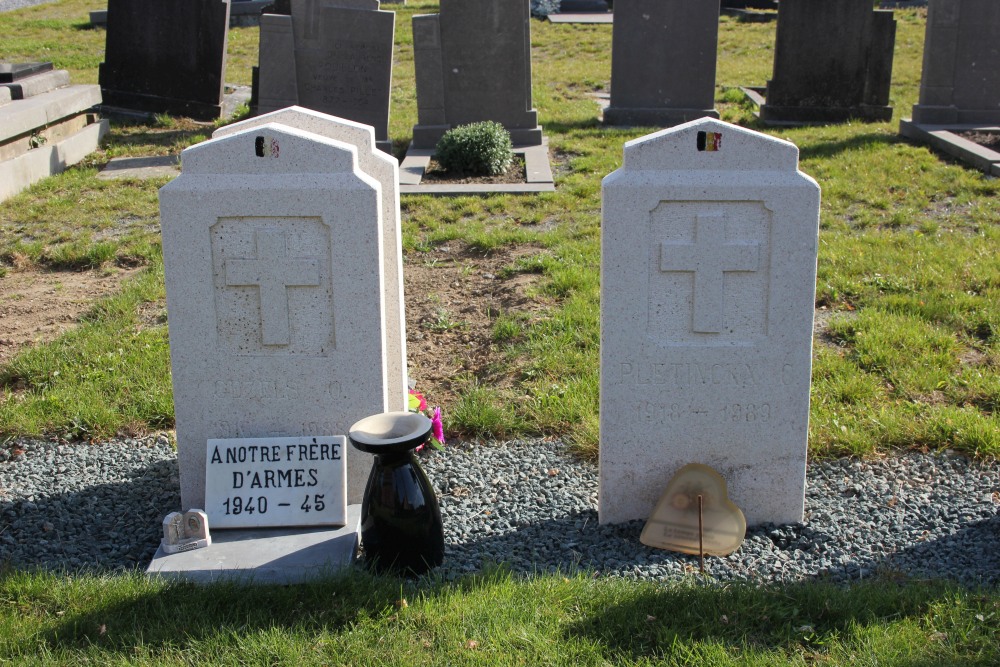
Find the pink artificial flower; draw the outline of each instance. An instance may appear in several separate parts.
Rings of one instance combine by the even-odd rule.
[[[436,407],[433,412],[432,421],[433,436],[440,444],[445,445],[445,439],[443,427],[443,422],[440,407]]]
[[[417,409],[420,413],[428,409],[426,400],[422,394],[416,390],[410,389],[409,394],[417,399],[419,402]]]

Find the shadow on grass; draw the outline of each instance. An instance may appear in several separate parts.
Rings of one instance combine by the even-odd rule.
[[[800,146],[800,160],[832,157],[843,152],[862,149],[874,145],[888,146],[907,142],[899,135],[888,135],[884,133],[871,132],[852,136],[848,138],[839,140],[810,142],[807,146]]]
[[[580,621],[567,627],[566,634],[600,644],[607,651],[635,659],[666,654],[676,659],[699,646],[721,647],[729,655],[769,651],[787,655],[806,654],[827,662],[823,655],[831,644],[848,649],[854,646],[869,658],[881,652],[866,635],[867,627],[878,626],[888,632],[895,623],[919,622],[932,614],[932,607],[954,604],[957,598],[973,610],[964,611],[971,619],[978,604],[989,607],[995,593],[967,594],[941,582],[923,582],[902,586],[873,582],[851,586],[789,584],[782,586],[757,587],[740,585],[722,587],[693,585],[664,588],[649,587],[621,602],[592,601]],[[999,656],[990,636],[996,631],[983,627],[978,637],[965,637],[970,644],[983,644],[982,664],[991,664],[988,655]],[[901,665],[942,665],[928,656]],[[907,639],[892,640],[908,645]]]

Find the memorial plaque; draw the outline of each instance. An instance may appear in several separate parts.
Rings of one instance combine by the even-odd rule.
[[[742,511],[729,499],[726,482],[718,472],[702,464],[690,464],[680,469],[670,482],[641,533],[640,541],[648,546],[694,555],[702,554],[724,556],[736,551],[745,539],[746,522]]]
[[[316,526],[343,526],[346,522],[346,438],[342,436],[318,437],[230,439],[211,439],[207,441],[206,464],[206,496],[205,509],[213,528]]]
[[[600,522],[612,523],[648,517],[669,478],[690,461],[700,461],[719,471],[727,480],[734,500],[744,511],[749,524],[802,520],[808,427],[812,329],[818,239],[819,189],[815,182],[797,169],[798,150],[790,143],[716,120],[702,119],[625,143],[623,167],[603,180],[601,296]]]

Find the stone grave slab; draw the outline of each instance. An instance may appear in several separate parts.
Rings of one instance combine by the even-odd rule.
[[[108,120],[98,120],[89,110],[101,101],[100,88],[95,85],[73,85],[0,105],[0,201],[7,199],[45,177],[61,172],[67,167],[78,162],[95,150],[109,127]],[[33,136],[46,140],[40,145],[31,140]],[[8,93],[8,88],[0,88]]]
[[[50,70],[19,79],[14,82],[0,84],[9,90],[12,99],[18,100],[27,98],[70,85],[70,78],[68,70]]]
[[[27,77],[53,70],[53,62],[34,62],[32,63],[0,63],[0,83],[11,83]]]
[[[895,21],[891,11],[873,10],[869,0],[843,0],[836,2],[821,0],[782,0],[779,6],[772,79],[768,83],[764,103],[760,108],[760,119],[771,125],[842,122],[852,119],[871,121],[888,121],[892,115],[889,98],[895,37]]]
[[[210,524],[212,543],[209,547],[169,555],[160,546],[147,569],[147,575],[204,584],[220,581],[261,584],[299,584],[324,576],[338,573],[353,563],[357,549],[361,509],[360,505],[349,505],[347,512],[347,523],[343,528],[213,530]]]
[[[797,170],[798,150],[793,144],[716,120],[702,118],[625,143],[623,167],[603,180],[601,292],[601,358],[599,519],[602,524],[647,518],[671,477],[688,462],[712,466],[726,480],[732,500],[743,510],[748,524],[796,522],[802,520],[808,427],[812,332],[818,240],[819,189],[815,181]]]
[[[406,411],[408,403],[408,384],[403,283],[402,241],[399,199],[399,167],[395,158],[376,148],[375,136],[372,127],[300,107],[294,106],[226,126],[215,131],[213,137],[222,137],[273,122],[282,124],[356,146],[358,155],[358,165],[361,171],[379,182],[382,195],[381,201],[383,244],[383,271],[386,341],[387,386],[390,411]],[[361,457],[370,462],[369,455],[352,449],[351,455]]]
[[[388,409],[384,308],[382,198],[381,185],[358,167],[358,147],[276,123],[269,123],[195,145],[182,152],[182,175],[159,190],[182,508],[203,508],[205,501],[206,442],[210,439],[343,435],[356,420]],[[360,502],[370,468],[366,459],[347,453],[347,502]]]
[[[212,120],[221,116],[230,4],[228,0],[160,0],[150,3],[133,0],[109,0],[106,36],[105,59],[99,66],[99,79],[106,106],[153,113],[165,113],[188,116],[200,120]]]
[[[614,13],[606,11],[574,12],[561,12],[550,14],[546,17],[549,22],[559,24],[610,24],[614,22]]]
[[[555,190],[554,179],[549,161],[547,140],[543,139],[543,144],[535,146],[525,146],[514,149],[514,154],[522,157],[525,165],[525,182],[496,184],[482,183],[448,183],[424,181],[423,177],[434,154],[434,148],[422,149],[410,148],[400,166],[400,193],[405,194],[427,194],[437,196],[455,196],[504,192],[510,194],[523,194],[541,192],[551,192]]]
[[[704,117],[718,117],[714,104],[719,12],[719,1],[690,2],[685,0],[634,0],[615,7],[612,48],[611,103],[604,111],[604,124],[616,126],[669,126]]]
[[[532,108],[529,4],[524,0],[441,0],[440,13],[413,16],[413,35],[418,114],[418,123],[414,126],[412,147],[419,149],[433,148],[444,133],[452,127],[487,120],[499,122],[509,130],[515,146],[541,145],[543,132],[537,121],[537,112]]]
[[[180,165],[179,156],[175,155],[153,156],[129,158],[113,158],[108,163],[97,175],[98,179],[103,180],[124,179],[128,178],[143,179],[165,177],[177,177],[180,173]]]

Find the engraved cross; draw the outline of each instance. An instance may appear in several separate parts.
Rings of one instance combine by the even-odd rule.
[[[693,315],[693,331],[701,333],[717,333],[722,331],[724,318],[724,274],[731,272],[756,272],[759,267],[759,243],[727,243],[725,239],[725,219],[720,214],[697,215],[694,243],[661,243],[660,272],[694,272]]]
[[[287,258],[286,233],[274,230],[259,230],[255,233],[256,249],[256,258],[236,258],[225,261],[226,286],[256,286],[259,290],[262,339],[264,345],[290,345],[290,331],[287,288],[319,285],[319,267],[317,258]]]

